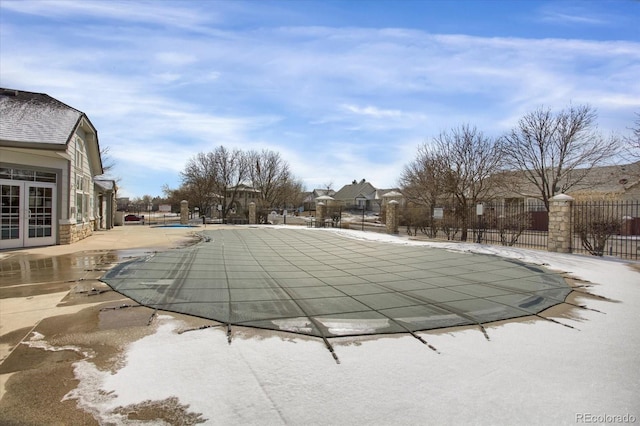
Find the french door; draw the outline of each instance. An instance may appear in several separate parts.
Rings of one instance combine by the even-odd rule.
[[[0,180],[0,196],[1,202],[0,225],[0,248],[10,248],[49,245],[56,244],[56,185],[52,183],[35,182],[11,180]]]

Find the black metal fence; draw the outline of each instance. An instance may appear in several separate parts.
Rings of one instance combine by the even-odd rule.
[[[585,253],[599,256],[606,255],[635,260],[639,259],[640,255],[640,201],[590,201],[588,202],[575,202],[573,206],[572,227],[572,251],[578,253]]]
[[[548,228],[548,213],[536,203],[524,203],[487,202],[473,205],[462,208],[451,205],[443,205],[431,209],[420,207],[407,207],[401,210],[400,226],[405,228],[407,233],[414,235],[420,234],[431,238],[449,240],[534,248],[546,248]]]
[[[470,205],[462,209],[452,205],[442,205],[431,209],[422,207],[405,207],[401,209],[400,225],[402,232],[440,240],[460,241],[539,249],[547,249],[549,215],[543,205],[535,200],[526,203],[522,199],[511,201],[484,202],[479,205]],[[637,260],[640,256],[640,201],[625,201],[603,202],[590,201],[574,203],[571,227],[572,231],[572,252],[615,256],[626,259]]]

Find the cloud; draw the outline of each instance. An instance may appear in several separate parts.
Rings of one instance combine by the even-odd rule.
[[[194,55],[177,52],[159,52],[155,54],[156,60],[161,63],[167,65],[182,67],[192,64],[197,61],[196,57]]]
[[[32,1],[7,1],[2,3],[2,8],[16,12],[40,16],[59,18],[66,18],[70,16],[77,16],[94,17],[116,21],[160,24],[181,27],[193,27],[215,19],[215,14],[210,11],[202,15],[197,9],[181,7],[176,7],[167,2],[162,3],[150,1],[143,1],[133,2],[125,0],[97,1],[51,0],[38,2]]]
[[[609,24],[611,20],[606,11],[600,10],[596,12],[586,9],[581,3],[557,2],[552,2],[542,6],[539,11],[539,20],[543,22],[547,22],[551,23],[569,25],[605,26]]]
[[[174,185],[178,180],[177,173],[189,156],[222,144],[240,148],[265,147],[285,153],[295,171],[313,187],[331,180],[338,186],[363,177],[381,186],[392,186],[418,143],[453,127],[467,122],[494,136],[503,133],[523,115],[541,105],[562,109],[570,103],[589,103],[606,117],[600,128],[623,129],[632,124],[640,95],[640,43],[633,41],[607,41],[547,38],[484,37],[459,34],[434,34],[416,29],[365,28],[305,26],[234,25],[230,17],[259,18],[242,3],[217,1],[215,11],[200,2],[2,2],[0,81],[6,87],[45,92],[87,113],[99,131],[101,143],[112,147],[112,154],[132,168],[164,170]],[[25,25],[10,18],[16,14],[39,16],[38,25]]]
[[[376,107],[372,106],[360,107],[353,105],[342,105],[342,108],[347,111],[354,114],[368,116],[375,118],[397,118],[402,116],[403,114],[400,110],[388,110],[380,109]]]

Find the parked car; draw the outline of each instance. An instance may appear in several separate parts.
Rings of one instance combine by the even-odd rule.
[[[126,222],[133,221],[140,221],[144,219],[144,216],[141,217],[134,214],[129,214],[124,217],[124,219]]]

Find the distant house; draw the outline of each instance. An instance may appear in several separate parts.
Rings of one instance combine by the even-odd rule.
[[[248,210],[250,202],[257,202],[261,190],[256,189],[251,186],[243,184],[238,185],[227,189],[225,200],[225,205],[228,206],[229,213],[233,215],[238,214],[243,214]]]
[[[114,181],[94,181],[94,177],[103,174],[97,131],[85,114],[45,94],[0,88],[0,149],[1,225],[0,248],[9,248],[73,243],[90,235],[95,229],[111,227],[116,188]]]
[[[405,206],[405,201],[404,197],[399,188],[392,188],[390,189],[380,189],[376,190],[374,199],[378,206],[378,210],[381,211],[386,205],[390,201],[397,201],[401,206]]]
[[[316,201],[319,197],[328,196],[332,197],[335,195],[335,191],[331,189],[314,189],[313,191],[304,193],[303,196],[303,209],[306,211],[316,211],[316,205],[317,201]]]
[[[633,200],[635,201],[640,200],[640,161],[628,164],[597,167],[593,169],[580,184],[568,191],[568,194],[579,199],[605,199],[626,201]]]
[[[578,200],[612,200],[621,201],[640,200],[640,161],[628,164],[596,167],[590,170],[582,169],[575,170],[574,175],[586,173],[582,180],[564,192]],[[506,179],[510,186],[502,188],[494,193],[495,198],[502,199],[508,204],[523,203],[528,211],[545,210],[544,204],[540,198],[540,192],[535,185],[524,177],[522,172],[510,172]]]
[[[336,192],[333,197],[337,205],[341,206],[347,210],[359,210],[372,211],[376,212],[379,211],[380,204],[376,202],[376,188],[370,183],[364,180],[359,182],[353,181],[351,185],[346,185]]]

